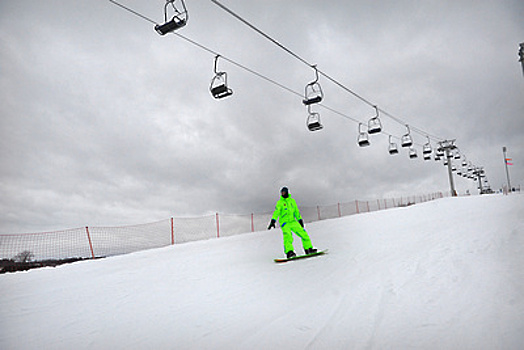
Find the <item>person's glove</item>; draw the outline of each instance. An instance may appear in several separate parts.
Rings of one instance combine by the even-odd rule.
[[[268,230],[272,229],[270,228],[275,228],[276,220],[274,219],[272,219],[268,227]]]
[[[301,228],[304,228],[304,223],[302,219],[298,220],[299,224],[303,227]]]

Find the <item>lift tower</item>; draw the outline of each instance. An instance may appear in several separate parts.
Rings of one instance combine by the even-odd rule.
[[[457,192],[456,192],[453,178],[452,167],[452,163],[453,153],[452,151],[456,149],[455,140],[445,140],[440,142],[439,141],[439,146],[438,150],[444,152],[445,155],[448,162],[447,163],[449,179],[450,184],[451,196],[457,196]]]

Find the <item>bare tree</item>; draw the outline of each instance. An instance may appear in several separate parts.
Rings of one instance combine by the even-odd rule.
[[[32,261],[33,257],[34,259],[34,254],[31,252],[27,250],[25,250],[16,255],[13,259],[16,262],[21,262],[23,263]]]

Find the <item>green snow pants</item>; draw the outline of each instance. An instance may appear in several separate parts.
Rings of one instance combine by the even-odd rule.
[[[283,233],[284,249],[285,253],[289,252],[294,250],[293,245],[293,238],[292,231],[301,238],[304,250],[312,248],[312,244],[307,232],[304,229],[296,220],[292,222],[283,224],[281,227]]]

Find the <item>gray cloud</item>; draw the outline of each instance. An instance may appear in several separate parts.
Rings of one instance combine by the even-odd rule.
[[[299,98],[221,59],[218,68],[227,71],[234,96],[216,102],[207,90],[213,74],[213,56],[173,35],[162,37],[155,33],[152,25],[106,1],[77,3],[59,0],[36,3],[27,1],[5,2],[0,5],[0,108],[1,114],[0,229],[2,233],[49,230],[88,225],[114,225],[140,223],[175,216],[198,215],[214,212],[239,213],[271,211],[280,187],[286,184],[302,206],[448,190],[446,168],[435,162],[411,161],[404,150],[394,158],[387,154],[388,138],[384,135],[371,136],[372,146],[362,150],[356,145],[357,124],[317,105],[325,129],[311,134],[304,125],[307,113]],[[507,146],[515,164],[510,170],[514,185],[524,182],[522,149],[524,145],[524,79],[517,55],[518,44],[524,41],[523,3],[510,1],[353,2],[273,1],[258,3],[231,0],[224,3],[304,58],[391,114],[435,136],[454,139],[471,162],[484,166],[494,190],[505,183],[501,146]],[[300,93],[315,73],[207,1],[187,1],[191,20],[180,33]],[[326,105],[364,123],[374,114],[373,109],[321,77]],[[157,21],[162,21],[162,1],[130,1],[121,2]],[[385,131],[398,136],[405,132],[404,126],[382,115]],[[459,178],[456,182],[459,192],[475,192],[476,184]],[[413,134],[418,145],[426,142],[425,135]]]

